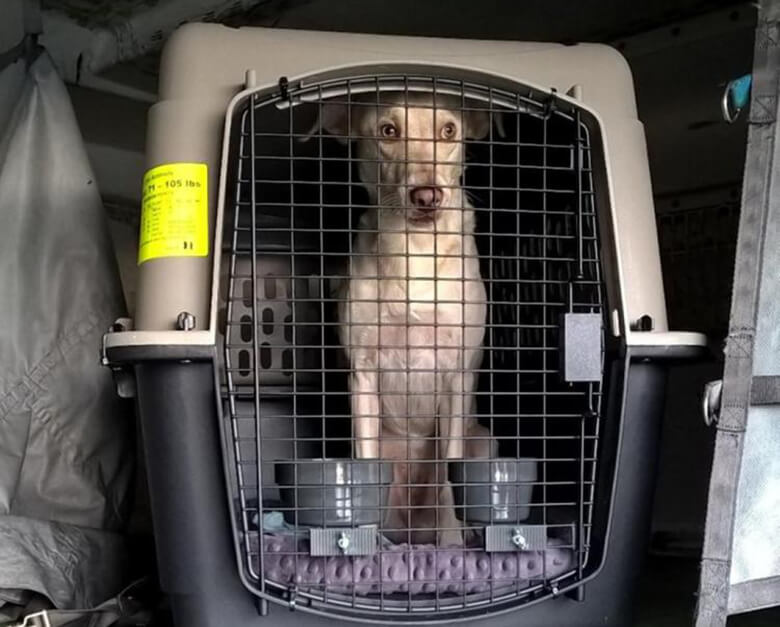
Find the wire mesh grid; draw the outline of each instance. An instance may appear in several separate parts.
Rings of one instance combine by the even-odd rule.
[[[561,326],[564,313],[587,313],[602,318],[605,307],[593,179],[591,134],[577,109],[525,90],[512,91],[440,76],[389,74],[331,79],[251,94],[238,111],[228,159],[232,188],[225,234],[228,276],[223,282],[224,383],[230,483],[237,510],[236,530],[245,580],[256,593],[293,605],[350,617],[407,620],[464,616],[551,596],[582,579],[588,566],[602,409],[602,379],[572,383],[561,377]]]
[[[740,208],[737,191],[735,197],[713,204],[709,202],[695,203],[695,206],[663,213],[657,218],[662,267],[665,280],[665,291],[670,327],[684,329],[699,329],[709,337],[724,338],[728,331],[729,313]]]

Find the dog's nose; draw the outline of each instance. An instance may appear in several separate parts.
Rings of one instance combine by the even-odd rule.
[[[412,204],[417,208],[423,210],[432,210],[438,208],[441,204],[443,196],[443,191],[440,187],[430,186],[425,187],[416,187],[410,190],[409,195]]]

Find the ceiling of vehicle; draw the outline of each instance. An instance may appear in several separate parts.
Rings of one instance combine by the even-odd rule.
[[[681,22],[717,9],[730,9],[727,19],[739,20],[739,7],[745,4],[731,0],[579,0],[575,2],[560,0],[495,0],[484,2],[469,0],[392,0],[195,0],[42,0],[41,7],[49,19],[44,22],[53,30],[69,31],[74,26],[87,31],[107,30],[119,37],[142,39],[144,31],[154,33],[147,50],[118,71],[114,68],[111,78],[153,91],[157,65],[157,54],[166,37],[179,23],[202,20],[222,22],[233,26],[260,25],[287,28],[430,36],[567,42],[586,41],[618,44],[637,34]],[[73,30],[74,37],[83,30]]]
[[[42,0],[42,9],[60,11],[70,19],[90,28],[109,27],[153,8],[176,5],[189,7],[195,13],[203,7],[203,14],[213,19],[218,16],[233,23],[255,24],[272,19],[278,27],[418,35],[529,40],[533,39],[557,41],[610,41],[726,6],[739,5],[733,0],[580,0],[576,2],[548,0],[495,0],[484,2],[469,0],[392,0],[261,0],[254,2],[213,2],[177,0]]]
[[[730,0],[576,0],[482,0],[264,0],[41,0],[44,30],[41,40],[70,84],[91,88],[80,93],[72,88],[76,109],[91,112],[82,119],[88,140],[142,152],[146,109],[155,98],[160,49],[169,33],[186,21],[217,21],[232,26],[257,25],[286,28],[450,37],[572,42],[585,41],[611,43],[626,55],[634,73],[640,114],[647,131],[654,184],[658,193],[737,182],[741,175],[745,133],[744,122],[729,126],[720,119],[720,98],[726,82],[750,71],[756,13],[755,4]],[[101,114],[90,89],[121,95],[110,102],[125,111],[126,124],[119,128]]]

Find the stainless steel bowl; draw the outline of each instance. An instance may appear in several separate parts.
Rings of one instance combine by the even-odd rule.
[[[392,480],[392,468],[390,464],[374,460],[322,459],[300,459],[275,462],[275,480],[278,485],[285,519],[288,523],[316,527],[351,526],[379,524],[382,519],[387,500],[389,486]]]
[[[537,478],[537,461],[532,458],[499,458],[490,460],[463,460],[449,462],[449,475],[453,489],[457,517],[461,520],[483,523],[511,524],[526,520],[529,516],[534,482]]]

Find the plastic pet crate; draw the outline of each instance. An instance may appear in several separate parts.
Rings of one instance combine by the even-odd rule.
[[[338,621],[423,624],[468,620],[480,625],[627,625],[647,532],[667,360],[698,356],[706,344],[703,335],[668,331],[643,130],[637,116],[630,73],[619,53],[603,46],[464,41],[457,44],[437,40],[190,25],[174,34],[162,59],[160,101],[150,112],[137,318],[105,336],[105,358],[116,369],[120,390],[136,395],[143,427],[162,586],[171,596],[176,623],[181,625],[268,624],[334,625]],[[373,322],[380,338],[383,323],[401,327],[405,390],[389,389],[388,366],[375,366],[382,417],[377,456],[363,454],[356,387],[362,366],[354,358],[352,307],[361,255],[385,263],[382,199],[390,182],[372,178],[395,141],[405,142],[404,168],[461,168],[448,197],[461,193],[469,202],[436,208],[436,216],[458,210],[458,229],[445,233],[437,216],[425,223],[433,249],[425,253],[434,275],[363,275],[383,303],[382,281],[400,279],[409,291],[398,301],[405,311],[434,311],[429,321]],[[465,274],[435,275],[447,254],[477,274],[485,296],[444,302],[432,285],[453,281],[467,294]],[[436,351],[441,331],[472,362],[443,371]],[[463,148],[457,161],[416,161],[408,155],[427,145]],[[420,226],[405,226],[399,264],[414,264]],[[423,433],[410,434],[411,407],[434,406]],[[411,115],[432,120],[432,137],[405,136]],[[440,444],[463,419],[462,451]],[[435,346],[420,346],[419,325],[434,330]],[[355,244],[361,233],[379,242],[366,252]],[[326,117],[337,109],[345,116],[339,133]],[[381,355],[387,340],[357,347]],[[466,118],[487,121],[479,132],[467,128]],[[433,366],[411,365],[436,353]],[[397,115],[386,134],[382,116]],[[438,320],[444,310],[455,316],[455,323]],[[475,305],[485,316],[465,315]]]

